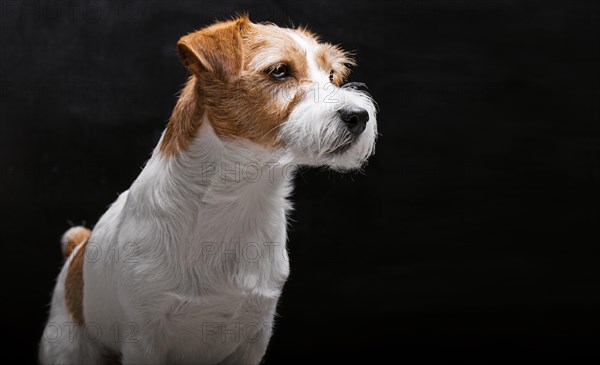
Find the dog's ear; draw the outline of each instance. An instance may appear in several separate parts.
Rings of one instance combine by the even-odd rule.
[[[242,35],[244,31],[251,23],[247,16],[242,16],[237,19],[218,23],[182,37],[178,42],[177,47],[181,62],[195,75],[199,76],[207,72],[213,74],[221,80],[225,82],[229,82],[235,80],[241,73],[243,65],[243,52]]]

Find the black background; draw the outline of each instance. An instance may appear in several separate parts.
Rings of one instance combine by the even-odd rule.
[[[598,121],[599,11],[598,1],[531,1],[413,0],[388,2],[326,1],[241,2],[230,6],[217,1],[170,1],[74,2],[0,1],[0,192],[3,211],[2,300],[3,360],[34,363],[54,281],[62,262],[58,240],[71,222],[93,225],[106,208],[134,180],[157,141],[187,74],[177,59],[175,45],[179,36],[239,11],[248,11],[253,21],[272,21],[282,25],[307,25],[325,39],[357,52],[358,65],[350,80],[366,82],[380,107],[378,150],[363,174],[341,174],[305,169],[297,179],[289,241],[292,271],[279,306],[280,317],[266,357],[266,364],[333,360],[337,363],[507,363],[557,360],[575,364],[598,354],[598,246],[600,154]]]

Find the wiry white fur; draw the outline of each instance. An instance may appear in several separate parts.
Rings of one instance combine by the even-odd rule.
[[[282,126],[281,137],[286,146],[289,159],[303,165],[316,166],[324,165],[339,170],[347,170],[361,167],[374,152],[375,142],[377,136],[376,109],[371,97],[366,93],[356,90],[340,88],[330,83],[329,74],[319,68],[316,63],[315,58],[317,43],[304,35],[290,30],[290,35],[307,54],[308,74],[312,84],[305,84],[301,86],[307,93],[305,97],[294,109],[286,122]],[[338,110],[349,106],[361,107],[369,112],[369,120],[365,129],[358,139],[353,141],[351,147],[340,154],[331,154],[339,147],[349,142],[344,125],[339,121]]]
[[[49,321],[40,345],[40,361],[44,364],[97,364],[104,352],[122,354],[122,364],[259,364],[271,335],[277,301],[289,273],[289,267],[286,249],[286,214],[291,207],[287,199],[291,191],[292,164],[323,165],[344,169],[359,167],[372,152],[376,133],[375,110],[370,98],[355,91],[336,88],[337,103],[326,103],[328,76],[316,68],[315,61],[310,60],[310,73],[322,94],[316,101],[309,92],[283,124],[280,138],[284,143],[282,148],[268,150],[253,143],[241,140],[226,142],[217,137],[206,118],[193,143],[177,157],[164,157],[157,148],[134,184],[116,200],[95,226],[87,247],[84,268],[84,306],[85,328],[74,326],[64,303],[64,289],[68,260],[59,276],[53,297]],[[329,154],[343,141],[339,138],[343,125],[337,116],[337,109],[353,103],[368,110],[370,118],[365,131],[343,154]],[[299,44],[306,48],[308,59],[315,57],[310,45],[297,36]],[[72,330],[53,337],[53,326]],[[89,328],[94,333],[85,335]]]
[[[298,104],[282,127],[281,137],[284,141],[291,160],[303,165],[318,166],[324,165],[341,170],[355,169],[363,165],[368,157],[373,154],[377,132],[375,120],[375,108],[369,96],[358,91],[342,89],[330,84],[328,88],[322,88],[317,92],[326,97],[319,96],[319,101],[315,102],[310,95]],[[354,141],[349,141],[348,136],[344,131],[346,127],[340,122],[337,111],[347,105],[356,105],[367,110],[369,114],[369,120],[363,133]],[[340,154],[332,153],[339,147],[350,142],[352,143],[349,149]],[[326,101],[330,98],[335,98],[335,101]],[[314,87],[309,93],[313,93]]]
[[[179,159],[165,158],[156,151],[130,190],[120,196],[94,228],[87,251],[91,252],[84,265],[84,315],[87,326],[101,328],[102,336],[93,345],[81,334],[50,343],[44,335],[41,346],[42,363],[80,363],[89,357],[86,351],[80,353],[68,350],[74,345],[122,352],[124,364],[197,363],[258,363],[263,355],[270,336],[276,303],[289,271],[286,248],[286,211],[291,207],[286,199],[290,192],[289,175],[283,173],[284,166],[276,163],[271,153],[251,143],[242,141],[224,143],[214,133],[206,120],[197,139]],[[58,281],[49,323],[69,326],[71,321],[64,305],[64,281],[66,274],[64,268]],[[261,179],[255,179],[257,174],[244,174],[243,167],[261,168]]]

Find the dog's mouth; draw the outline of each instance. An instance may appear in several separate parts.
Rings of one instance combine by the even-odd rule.
[[[348,133],[346,133],[340,138],[341,142],[336,144],[334,148],[329,152],[330,156],[338,156],[348,151],[354,144],[358,138],[352,136]]]
[[[336,147],[336,148],[331,151],[330,155],[333,156],[338,156],[343,154],[349,150],[352,146],[354,143],[354,141],[350,141]]]

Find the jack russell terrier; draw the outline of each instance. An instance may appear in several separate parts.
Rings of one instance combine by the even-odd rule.
[[[92,229],[72,227],[62,237],[65,262],[54,289],[49,317],[41,340],[39,357],[41,364],[258,364],[264,355],[271,335],[277,302],[289,273],[286,245],[286,216],[291,208],[292,177],[296,166],[326,166],[341,171],[360,168],[374,151],[376,136],[376,110],[373,100],[354,83],[343,84],[354,62],[348,53],[320,39],[305,28],[289,29],[270,24],[252,23],[246,15],[218,23],[181,37],[177,45],[178,55],[191,74],[178,99],[167,126],[144,169],[128,191],[121,194]]]

